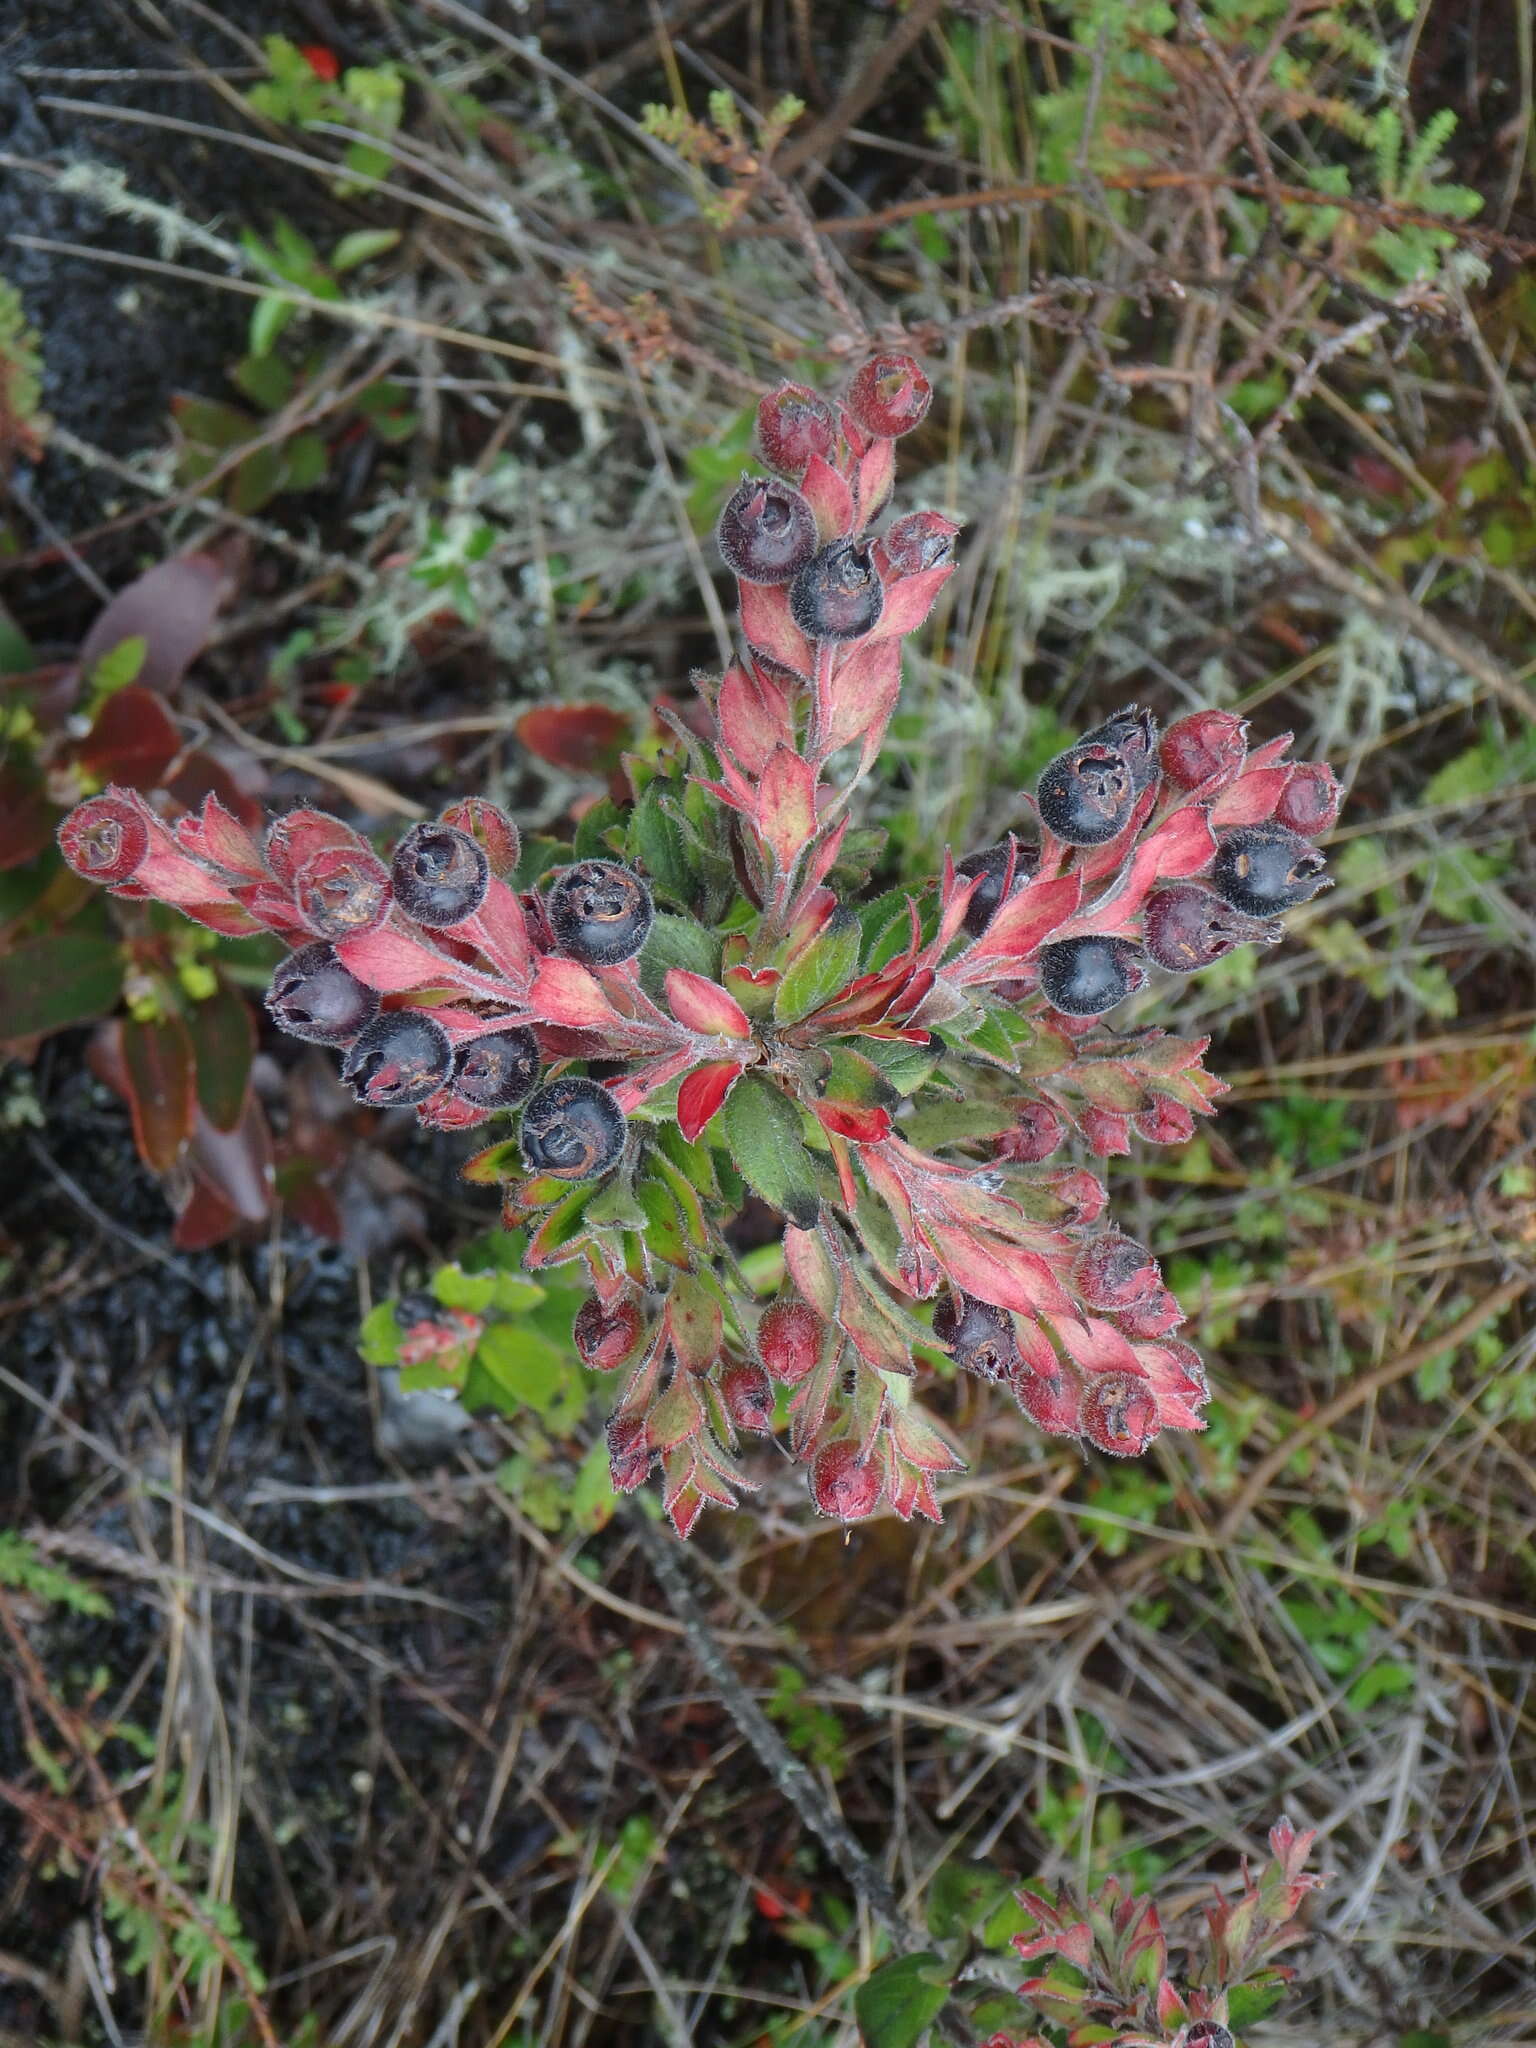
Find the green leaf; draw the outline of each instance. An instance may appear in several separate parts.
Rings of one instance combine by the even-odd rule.
[[[719,942],[704,926],[691,917],[662,911],[657,913],[639,958],[642,986],[655,1000],[663,996],[666,972],[675,967],[699,974],[710,980],[718,979],[720,960]]]
[[[23,1592],[49,1605],[63,1606],[81,1615],[103,1618],[110,1617],[114,1609],[104,1597],[63,1569],[46,1563],[38,1556],[34,1546],[14,1530],[0,1529],[0,1585]]]
[[[274,293],[265,295],[258,299],[252,309],[249,326],[249,353],[259,359],[270,354],[282,332],[299,309],[296,301],[286,296]]]
[[[401,239],[400,231],[395,229],[363,229],[347,234],[338,241],[331,253],[330,266],[334,273],[341,274],[393,249]]]
[[[1010,1892],[1009,1880],[993,1866],[981,1862],[953,1859],[940,1866],[929,1886],[926,1911],[927,1929],[937,1941],[946,1942],[981,1925]]]
[[[0,1043],[45,1035],[71,1025],[95,1020],[115,1010],[122,990],[122,964],[116,944],[104,935],[65,932],[21,941],[0,957]]]
[[[685,907],[697,897],[700,878],[689,855],[687,836],[664,800],[672,786],[659,778],[648,785],[635,807],[628,832],[628,852],[644,869],[657,893]]]
[[[386,1300],[375,1305],[364,1319],[359,1332],[358,1350],[365,1363],[378,1366],[396,1364],[402,1339],[394,1300]]]
[[[477,1185],[494,1185],[523,1178],[528,1171],[518,1139],[509,1138],[490,1145],[473,1154],[463,1162],[460,1172],[463,1179]]]
[[[606,835],[621,822],[622,813],[610,797],[602,797],[584,813],[578,824],[574,841],[574,849],[577,860],[613,857],[613,850]]]
[[[569,1516],[573,1528],[593,1534],[604,1527],[611,1518],[618,1504],[610,1474],[610,1461],[606,1443],[600,1435],[581,1462],[569,1498]]]
[[[900,1134],[907,1142],[921,1150],[932,1151],[941,1146],[967,1140],[991,1137],[1009,1128],[1016,1115],[1003,1105],[950,1099],[925,1103],[899,1125]]]
[[[1228,2024],[1234,2032],[1238,2032],[1263,2020],[1278,2007],[1284,1995],[1284,1987],[1278,1983],[1262,1983],[1232,1986],[1228,1994]]]
[[[747,1073],[736,1083],[721,1113],[725,1146],[734,1165],[754,1191],[803,1229],[814,1228],[820,1211],[813,1164],[804,1144],[800,1112],[779,1090],[758,1074]]]
[[[866,2048],[914,2048],[947,2002],[950,1987],[946,1978],[935,1981],[934,1972],[943,1968],[940,1958],[930,1952],[920,1952],[890,1960],[874,1972],[855,1992],[855,2014]]]
[[[557,1430],[569,1422],[573,1394],[576,1415],[586,1403],[574,1355],[551,1342],[524,1321],[493,1324],[480,1339],[462,1397],[465,1407],[492,1405],[511,1415],[526,1407]]]
[[[133,635],[124,638],[99,657],[92,667],[88,680],[92,703],[97,706],[104,698],[136,681],[143,668],[147,653],[147,639],[142,635]]]
[[[775,995],[774,1018],[780,1025],[798,1022],[845,987],[858,969],[863,934],[858,919],[851,911],[839,910],[827,927],[785,971]]]

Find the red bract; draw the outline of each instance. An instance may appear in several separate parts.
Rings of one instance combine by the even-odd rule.
[[[589,1367],[624,1372],[609,1435],[615,1486],[632,1488],[659,1466],[666,1510],[679,1533],[756,1483],[734,1458],[738,1436],[774,1427],[774,1384],[788,1389],[787,1445],[826,1515],[940,1515],[936,1483],[964,1461],[921,1403],[934,1358],[999,1387],[1040,1430],[1128,1456],[1168,1429],[1199,1430],[1208,1386],[1151,1252],[1099,1224],[1109,1195],[1083,1161],[1186,1140],[1223,1090],[1201,1063],[1205,1046],[1142,1021],[1154,982],[1280,932],[1274,913],[1322,885],[1312,834],[1332,824],[1338,791],[1326,765],[1288,762],[1285,737],[1248,751],[1245,722],[1227,711],[1195,712],[1160,733],[1150,709],[1121,705],[1048,766],[987,846],[955,849],[929,884],[864,903],[854,797],[879,755],[901,691],[902,642],[932,615],[951,573],[957,522],[921,509],[882,524],[897,435],[920,421],[931,393],[916,363],[891,355],[861,368],[840,410],[794,385],[764,399],[758,423],[765,456],[792,484],[750,476],[732,497],[719,532],[737,582],[742,648],[690,718],[659,712],[660,746],[616,760],[623,721],[601,707],[540,707],[518,731],[549,758],[602,775],[635,799],[627,819],[591,812],[575,848],[523,847],[515,824],[486,799],[467,797],[386,848],[328,813],[299,808],[272,825],[264,850],[214,798],[171,828],[138,792],[113,788],[74,811],[59,838],[75,871],[127,898],[155,897],[224,932],[272,932],[288,949],[268,1001],[278,1027],[335,1047],[364,1101],[454,1131],[509,1113],[520,1123],[466,1163],[469,1180],[502,1187],[504,1222],[525,1232],[529,1268],[580,1261],[592,1280],[574,1340]],[[784,1294],[765,1308],[746,1296],[736,1247],[761,1241],[768,1216],[783,1218]],[[725,1233],[750,1203],[746,1240]]]

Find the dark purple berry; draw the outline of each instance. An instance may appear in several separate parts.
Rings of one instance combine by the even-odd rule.
[[[893,438],[914,430],[925,417],[932,399],[932,388],[916,360],[905,353],[880,354],[866,362],[855,375],[844,402],[850,415],[863,430],[876,438]]]
[[[963,921],[966,931],[977,937],[985,931],[1001,901],[1005,878],[1012,855],[1014,888],[1026,879],[1038,868],[1038,848],[1012,840],[986,848],[967,856],[957,864],[956,872],[961,878],[982,877],[967,906]]]
[[[523,1100],[535,1087],[540,1072],[540,1052],[534,1033],[523,1027],[514,1027],[466,1041],[456,1049],[450,1083],[455,1097],[478,1107],[491,1110],[510,1108]]]
[[[527,1102],[522,1116],[520,1137],[524,1158],[531,1172],[576,1182],[596,1177],[615,1165],[624,1150],[626,1123],[617,1101],[602,1084],[585,1077],[565,1076],[539,1089]]]
[[[377,1016],[380,1000],[378,993],[362,984],[344,967],[329,944],[317,941],[293,953],[275,969],[264,1004],[278,1026],[290,1035],[312,1043],[335,1045],[347,1044]]]
[[[426,1010],[406,1009],[380,1014],[355,1040],[342,1062],[342,1076],[351,1083],[358,1099],[375,1107],[407,1106],[423,1102],[446,1083],[454,1061],[451,1042],[440,1024]]]
[[[765,461],[776,470],[799,478],[814,457],[830,460],[837,445],[837,422],[830,406],[809,388],[786,381],[760,402],[757,415],[759,444]]]
[[[1038,954],[1041,988],[1050,1005],[1069,1016],[1090,1017],[1101,1015],[1144,986],[1148,977],[1141,947],[1119,938],[1088,935],[1043,945]]]
[[[1282,935],[1279,926],[1244,915],[1211,889],[1196,882],[1181,882],[1154,892],[1148,900],[1143,919],[1144,944],[1154,963],[1170,972],[1187,974],[1209,966],[1243,943],[1274,944]]]
[[[871,543],[854,538],[840,538],[827,543],[796,575],[790,587],[790,610],[795,623],[807,637],[816,640],[846,641],[862,637],[880,620],[885,595],[874,564]]]
[[[406,915],[425,926],[439,928],[454,925],[472,916],[483,904],[489,887],[490,865],[486,850],[467,832],[439,821],[414,825],[400,841],[394,853],[391,872],[396,900]]]
[[[1202,2020],[1194,2023],[1184,2030],[1182,2037],[1183,2048],[1235,2048],[1234,2037],[1227,2027],[1216,2021]]]
[[[612,965],[630,959],[642,949],[655,915],[650,894],[641,878],[624,864],[592,859],[560,871],[548,887],[544,903],[551,928],[562,951],[569,957],[590,965]]]
[[[1002,1308],[965,1293],[941,1297],[933,1312],[933,1335],[960,1366],[991,1382],[1007,1378],[1021,1366],[1012,1317]]]
[[[759,584],[777,585],[789,582],[815,554],[818,538],[815,516],[808,501],[793,487],[779,480],[745,477],[722,511],[717,528],[717,546],[727,566],[740,578]]]
[[[1331,884],[1325,872],[1325,857],[1315,846],[1284,826],[1267,823],[1236,828],[1221,837],[1210,875],[1217,892],[1235,909],[1255,918],[1274,917],[1307,901]]]
[[[1046,829],[1070,846],[1096,846],[1112,840],[1128,824],[1138,793],[1131,765],[1120,749],[1097,741],[1082,742],[1055,758],[1040,775],[1036,793],[1041,820]]]
[[[1153,715],[1136,705],[1130,705],[1081,739],[1079,745],[1098,744],[1113,748],[1123,756],[1130,769],[1133,786],[1138,795],[1160,776],[1161,768],[1159,753],[1159,727]]]

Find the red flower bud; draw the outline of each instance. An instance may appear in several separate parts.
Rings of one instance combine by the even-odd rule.
[[[910,432],[921,423],[931,404],[932,388],[916,360],[909,355],[892,353],[877,356],[865,363],[855,375],[844,402],[855,422],[872,436],[892,439]]]
[[[1025,1414],[1046,1434],[1074,1436],[1081,1433],[1082,1388],[1076,1377],[1064,1368],[1050,1377],[1027,1372],[1009,1383]]]
[[[634,1353],[644,1331],[644,1320],[636,1303],[623,1295],[608,1304],[593,1294],[581,1306],[574,1321],[573,1336],[578,1355],[589,1369],[606,1372],[616,1370]]]
[[[389,871],[372,851],[345,846],[323,848],[299,867],[293,886],[294,903],[305,926],[319,938],[335,941],[357,936],[375,929],[387,919],[391,906],[391,884]]]
[[[1187,1143],[1196,1130],[1194,1113],[1184,1104],[1167,1097],[1158,1096],[1150,1107],[1135,1116],[1133,1122],[1137,1134],[1150,1143],[1170,1145]]]
[[[70,867],[82,877],[111,887],[131,880],[149,853],[149,828],[139,806],[129,797],[114,792],[95,797],[78,805],[61,824],[58,834],[59,848]]]
[[[764,460],[774,469],[799,478],[814,457],[830,461],[836,448],[838,426],[830,406],[807,387],[786,381],[759,402],[757,418],[759,444]]]
[[[521,848],[520,834],[516,823],[497,806],[482,797],[471,797],[455,803],[443,811],[439,822],[473,838],[487,856],[491,871],[499,880],[510,881],[518,866]]]
[[[764,1369],[754,1361],[742,1361],[728,1366],[720,1381],[721,1399],[732,1421],[741,1428],[765,1434],[771,1429],[774,1409],[774,1392],[772,1383]]]
[[[1202,1404],[1210,1398],[1209,1379],[1203,1359],[1195,1347],[1181,1339],[1163,1335],[1159,1340],[1162,1349],[1172,1355],[1187,1384],[1185,1392]]]
[[[1167,1288],[1160,1286],[1144,1299],[1117,1313],[1117,1324],[1123,1334],[1133,1340],[1144,1341],[1159,1339],[1185,1319],[1176,1299]]]
[[[945,565],[953,560],[960,523],[931,510],[920,510],[898,518],[885,533],[879,546],[892,577],[899,578]]]
[[[1107,1231],[1089,1241],[1078,1254],[1073,1266],[1073,1281],[1084,1303],[1092,1309],[1119,1310],[1146,1301],[1161,1284],[1161,1275],[1155,1258],[1145,1247],[1117,1231]]]
[[[1079,1114],[1078,1121],[1083,1136],[1096,1158],[1103,1158],[1128,1155],[1130,1150],[1130,1119],[1126,1115],[1095,1106],[1088,1106]]]
[[[819,1362],[828,1326],[808,1304],[788,1297],[771,1304],[760,1319],[757,1335],[759,1357],[767,1372],[782,1384],[795,1385],[806,1378]]]
[[[1084,1395],[1081,1420],[1083,1434],[1098,1448],[1114,1456],[1134,1456],[1142,1453],[1161,1431],[1156,1398],[1145,1381],[1129,1373],[1110,1372],[1092,1377]]]
[[[1173,723],[1163,735],[1160,747],[1161,768],[1169,780],[1184,789],[1224,787],[1236,777],[1246,758],[1246,721],[1231,712],[1211,709],[1193,713]]]
[[[1108,1201],[1108,1192],[1103,1181],[1085,1168],[1070,1168],[1053,1171],[1044,1182],[1054,1197],[1067,1206],[1068,1212],[1061,1220],[1069,1226],[1087,1227],[1096,1222],[1103,1213]]]
[[[996,1140],[996,1156],[1001,1159],[1028,1164],[1039,1163],[1057,1151],[1065,1139],[1067,1127],[1064,1119],[1052,1105],[1043,1100],[1023,1105],[1014,1125]]]
[[[647,1446],[644,1416],[614,1416],[607,1426],[607,1442],[610,1455],[610,1478],[616,1491],[627,1493],[635,1491],[648,1477],[655,1455]]]
[[[865,1462],[860,1459],[856,1444],[846,1439],[826,1445],[817,1454],[810,1471],[810,1491],[816,1510],[823,1515],[849,1523],[869,1518],[878,1506],[883,1490],[883,1480],[873,1461]]]
[[[1311,837],[1330,830],[1337,820],[1343,793],[1331,767],[1324,762],[1304,762],[1294,767],[1285,785],[1273,815],[1276,822],[1306,837]]]

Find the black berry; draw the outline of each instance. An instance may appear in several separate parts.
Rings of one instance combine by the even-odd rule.
[[[869,542],[843,537],[829,542],[798,572],[790,586],[790,608],[795,624],[811,639],[845,641],[862,637],[877,623],[883,609],[884,595]]]
[[[985,931],[1002,899],[1002,892],[1011,852],[1013,856],[1013,886],[1029,878],[1038,865],[1038,849],[1014,840],[986,848],[967,856],[957,864],[956,873],[963,878],[978,876],[982,878],[970,899],[963,920],[966,931],[977,936]]]
[[[459,1046],[454,1057],[451,1081],[453,1093],[462,1100],[486,1109],[507,1109],[522,1101],[536,1085],[540,1069],[539,1047],[532,1031],[516,1026],[467,1041]]]
[[[362,984],[344,967],[329,944],[318,941],[293,953],[275,969],[264,1004],[278,1026],[290,1035],[312,1043],[336,1045],[348,1043],[377,1016],[380,999],[378,993]]]
[[[351,1083],[358,1099],[375,1107],[407,1106],[423,1102],[447,1082],[453,1062],[452,1044],[442,1026],[424,1010],[398,1010],[379,1015],[357,1038],[342,1061],[342,1076]]]
[[[1097,744],[1113,748],[1123,756],[1130,770],[1134,789],[1138,795],[1159,776],[1161,769],[1159,758],[1159,727],[1153,715],[1136,705],[1130,705],[1081,739],[1080,745]]]
[[[1183,882],[1155,891],[1148,900],[1143,919],[1144,944],[1155,964],[1173,973],[1191,973],[1212,964],[1243,943],[1273,944],[1282,936],[1278,926],[1240,913],[1211,889],[1195,882]]]
[[[795,488],[779,480],[746,477],[723,509],[717,528],[717,546],[727,566],[738,576],[757,584],[776,585],[789,582],[815,554],[818,538],[815,517],[807,500]]]
[[[1036,793],[1041,820],[1046,829],[1069,845],[1096,846],[1112,839],[1127,825],[1138,794],[1133,768],[1119,748],[1097,741],[1084,741],[1056,758],[1041,772]]]
[[[485,849],[466,832],[440,821],[414,825],[399,842],[393,857],[391,873],[396,900],[409,917],[428,927],[448,927],[471,917],[483,904],[489,887],[490,865]]]
[[[531,1172],[571,1181],[593,1178],[613,1167],[623,1152],[626,1134],[625,1118],[613,1096],[599,1083],[584,1077],[566,1076],[544,1086],[530,1097],[523,1111],[520,1136],[524,1158]]]
[[[545,906],[551,929],[565,955],[589,965],[611,965],[630,959],[641,950],[655,916],[649,891],[638,875],[622,863],[596,860],[581,862],[558,873],[547,890]]]
[[[1147,977],[1142,948],[1124,939],[1088,935],[1044,945],[1039,949],[1040,986],[1049,1004],[1066,1015],[1084,1017],[1099,1016],[1145,985]]]
[[[1255,918],[1276,916],[1307,901],[1329,885],[1324,854],[1298,834],[1281,825],[1269,823],[1236,828],[1221,837],[1210,875],[1217,892],[1235,909]]]
[[[960,1366],[991,1382],[1009,1377],[1020,1363],[1013,1320],[1006,1310],[971,1295],[962,1293],[942,1297],[935,1306],[932,1325],[935,1338],[955,1359]]]

